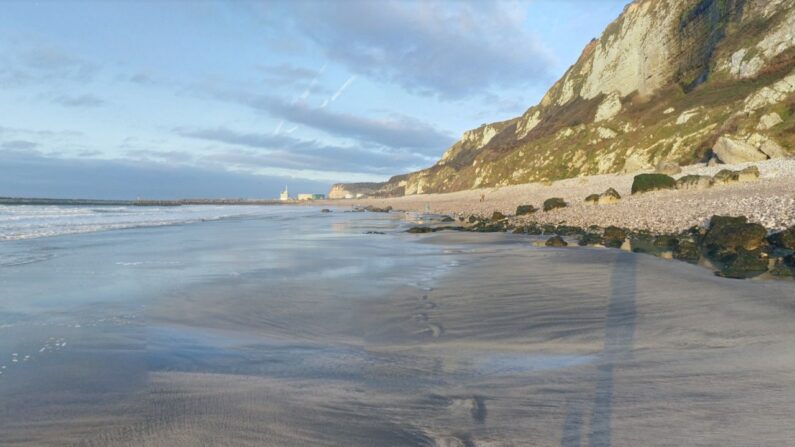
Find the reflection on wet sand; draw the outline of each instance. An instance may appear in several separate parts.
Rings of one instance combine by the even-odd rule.
[[[788,385],[795,377],[790,337],[794,336],[792,291],[780,283],[741,282],[712,277],[702,269],[612,250],[588,249],[539,249],[512,235],[444,234],[401,243],[418,250],[373,247],[363,264],[325,252],[319,261],[290,260],[310,265],[313,274],[284,275],[269,269],[209,280],[160,295],[127,324],[71,327],[68,347],[1,385],[0,442],[5,445],[178,446],[212,445],[485,446],[559,445],[564,446],[711,445],[791,444],[795,432],[787,422],[795,403],[795,392]],[[34,338],[21,327],[17,327],[19,339]]]

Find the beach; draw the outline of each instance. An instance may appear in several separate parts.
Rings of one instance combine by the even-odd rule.
[[[716,186],[703,190],[685,190],[659,191],[637,195],[631,195],[631,187],[636,173],[587,176],[557,181],[550,184],[533,183],[492,188],[483,188],[443,194],[423,194],[384,199],[368,198],[326,201],[319,204],[343,206],[390,206],[398,210],[466,216],[473,215],[489,218],[495,210],[507,215],[513,215],[519,205],[531,205],[540,209],[545,200],[554,197],[563,198],[570,206],[547,213],[538,212],[522,220],[550,224],[566,224],[586,228],[592,225],[603,227],[614,225],[624,228],[664,233],[675,233],[696,226],[704,226],[712,215],[746,216],[752,222],[759,223],[771,230],[782,229],[795,225],[795,158],[750,163],[711,166],[701,165],[685,166],[675,179],[687,175],[714,175],[723,169],[738,170],[756,165],[760,172],[760,178],[755,181]],[[614,188],[622,197],[619,203],[595,206],[585,202],[587,195],[604,193],[609,188]]]
[[[722,279],[696,266],[611,249],[553,249],[536,247],[532,236],[497,233],[405,234],[419,216],[396,213],[322,213],[315,207],[281,207],[282,211],[221,220],[6,241],[1,254],[28,252],[48,255],[0,268],[5,293],[0,305],[0,400],[0,444],[28,446],[370,445],[485,446],[789,445],[795,440],[789,419],[795,400],[791,338],[795,335],[792,283]],[[47,271],[48,282],[37,281]]]

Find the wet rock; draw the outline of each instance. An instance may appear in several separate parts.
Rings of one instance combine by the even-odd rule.
[[[740,247],[735,250],[722,252],[718,257],[719,264],[719,270],[717,274],[724,277],[740,279],[751,278],[762,274],[768,272],[768,260],[762,257],[761,250],[747,250]]]
[[[434,229],[429,227],[415,226],[406,231],[409,233],[416,234],[429,233],[434,232]]]
[[[614,226],[610,226],[605,228],[603,236],[604,242],[604,246],[612,248],[620,248],[624,242],[627,237],[627,233],[624,229]]]
[[[468,223],[473,224],[477,222],[478,222],[479,218],[477,216],[471,215],[468,218]]]
[[[364,210],[369,212],[380,213],[387,213],[391,211],[393,207],[389,206],[382,208],[370,205],[365,207],[364,206]]]
[[[676,181],[676,188],[683,190],[701,190],[709,188],[713,185],[713,181],[712,177],[708,176],[698,175],[687,175],[680,178]]]
[[[675,259],[695,264],[699,262],[700,256],[699,248],[697,243],[691,240],[679,240],[672,251],[672,257]]]
[[[599,196],[598,204],[610,204],[618,202],[621,198],[621,195],[613,188],[609,188]]]
[[[320,210],[321,213],[330,213],[333,212],[329,209],[324,209],[326,208]]]
[[[632,194],[649,192],[658,190],[673,189],[676,187],[676,181],[670,176],[663,174],[640,174],[635,176],[633,182],[631,192]]]
[[[774,246],[780,248],[791,250],[795,250],[795,225],[785,230],[775,233],[771,234],[768,238],[769,243]]]
[[[786,258],[780,257],[772,260],[772,265],[770,269],[770,274],[775,277],[780,278],[787,278],[795,276],[795,262],[789,263],[786,260]]]
[[[590,246],[597,245],[603,245],[603,239],[601,235],[594,233],[586,233],[580,236],[578,241],[578,245],[583,246],[592,245]]]
[[[494,222],[506,219],[506,216],[502,213],[498,211],[494,211],[491,217],[491,221]]]
[[[762,225],[753,223],[748,223],[746,217],[713,216],[710,222],[710,227],[705,237],[703,242],[708,251],[713,252],[727,249],[732,250],[742,248],[745,250],[755,250],[766,245],[767,230]]]
[[[364,233],[367,234],[378,235],[382,235],[386,234],[384,232],[376,231],[368,231]],[[409,232],[411,232],[410,230]]]
[[[567,207],[567,203],[561,198],[554,197],[556,198],[550,198],[544,201],[543,206],[543,211],[547,212],[555,209]]]
[[[545,246],[550,247],[566,247],[569,245],[568,244],[562,237],[558,236],[554,236],[550,238],[545,242]]]
[[[526,215],[532,214],[539,210],[533,206],[531,205],[521,205],[519,206],[518,206],[515,213],[517,216]]]
[[[455,220],[455,219],[449,216],[444,216],[441,218],[441,222],[447,223],[448,222],[454,222]]]
[[[564,225],[559,225],[554,229],[554,233],[558,235],[565,236],[570,236],[583,234],[584,230],[580,227]]]

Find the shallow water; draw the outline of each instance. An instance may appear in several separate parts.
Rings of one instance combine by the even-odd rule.
[[[795,405],[793,352],[795,296],[788,285],[716,278],[696,267],[612,250],[536,248],[522,235],[456,233],[415,236],[401,232],[410,224],[402,214],[320,213],[318,209],[279,207],[227,219],[6,241],[0,244],[0,445],[276,445],[564,445],[720,445],[787,444],[795,438],[787,420]]]

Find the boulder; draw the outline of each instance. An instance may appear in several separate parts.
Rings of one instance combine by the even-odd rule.
[[[761,161],[768,159],[767,155],[749,143],[726,136],[721,136],[714,145],[713,149],[713,153],[724,163],[730,164]]]
[[[329,209],[321,209],[321,213],[330,213],[333,212]]]
[[[719,259],[719,270],[717,274],[724,277],[742,279],[754,277],[767,272],[769,263],[767,259],[763,258],[760,250],[747,250],[741,247],[734,251],[725,252]]]
[[[757,180],[760,176],[760,172],[757,166],[749,166],[737,172],[738,176],[738,182],[748,182]]]
[[[494,222],[506,219],[506,216],[502,213],[498,211],[494,211],[491,217],[491,221]]]
[[[585,198],[585,202],[593,205],[597,205],[599,203],[600,195],[598,194],[591,194]]]
[[[389,206],[382,208],[370,205],[363,208],[366,211],[378,213],[387,213],[391,211],[393,207]]]
[[[696,242],[689,240],[679,240],[673,249],[672,256],[675,259],[695,264],[700,260],[700,253]]]
[[[759,149],[760,151],[770,158],[781,158],[789,156],[787,152],[781,145],[771,139],[766,139],[760,144]]]
[[[448,222],[453,222],[456,220],[450,216],[444,216],[441,218],[441,222],[447,223]]]
[[[479,219],[478,217],[474,215],[470,215],[467,220],[468,222],[468,223],[472,224],[476,223]]]
[[[713,254],[722,250],[736,250],[740,248],[749,251],[758,249],[766,245],[767,231],[763,225],[752,223],[748,223],[745,217],[712,216],[709,230],[705,236],[703,243],[709,252]]]
[[[767,238],[769,243],[777,248],[781,248],[789,250],[795,250],[795,225],[785,230],[772,234]]]
[[[543,210],[546,212],[559,208],[563,208],[567,206],[567,203],[561,198],[554,197],[556,198],[551,198],[544,201],[543,206]]]
[[[779,124],[784,122],[780,115],[774,112],[771,112],[761,117],[757,126],[757,129],[762,130],[767,130]]]
[[[598,204],[610,204],[618,202],[621,198],[621,196],[614,188],[609,188],[599,196]]]
[[[434,228],[427,227],[415,226],[406,231],[409,233],[416,234],[429,233],[434,232]]]
[[[663,174],[640,174],[635,176],[633,182],[631,192],[633,194],[668,189],[674,189],[676,186],[676,181],[670,176]]]
[[[627,237],[627,233],[624,229],[614,226],[610,226],[605,228],[603,236],[604,244],[607,247],[616,248],[620,248],[623,244]]]
[[[668,161],[662,161],[656,165],[656,172],[659,173],[669,175],[675,175],[681,173],[682,170],[680,166],[676,163]]]
[[[603,245],[603,239],[601,235],[593,233],[586,233],[582,234],[578,241],[578,245],[582,246],[591,245]]]
[[[739,182],[740,177],[738,171],[734,171],[726,169],[723,169],[716,174],[713,178],[713,184],[720,185],[724,185]]]
[[[564,247],[568,246],[568,243],[560,236],[554,236],[550,238],[545,242],[545,246],[550,247]]]
[[[701,190],[706,189],[712,186],[713,182],[713,178],[709,176],[699,175],[686,175],[676,180],[676,188],[683,190]]]
[[[519,206],[518,206],[515,213],[517,216],[526,215],[532,214],[538,211],[534,206],[530,205],[521,205]]]

